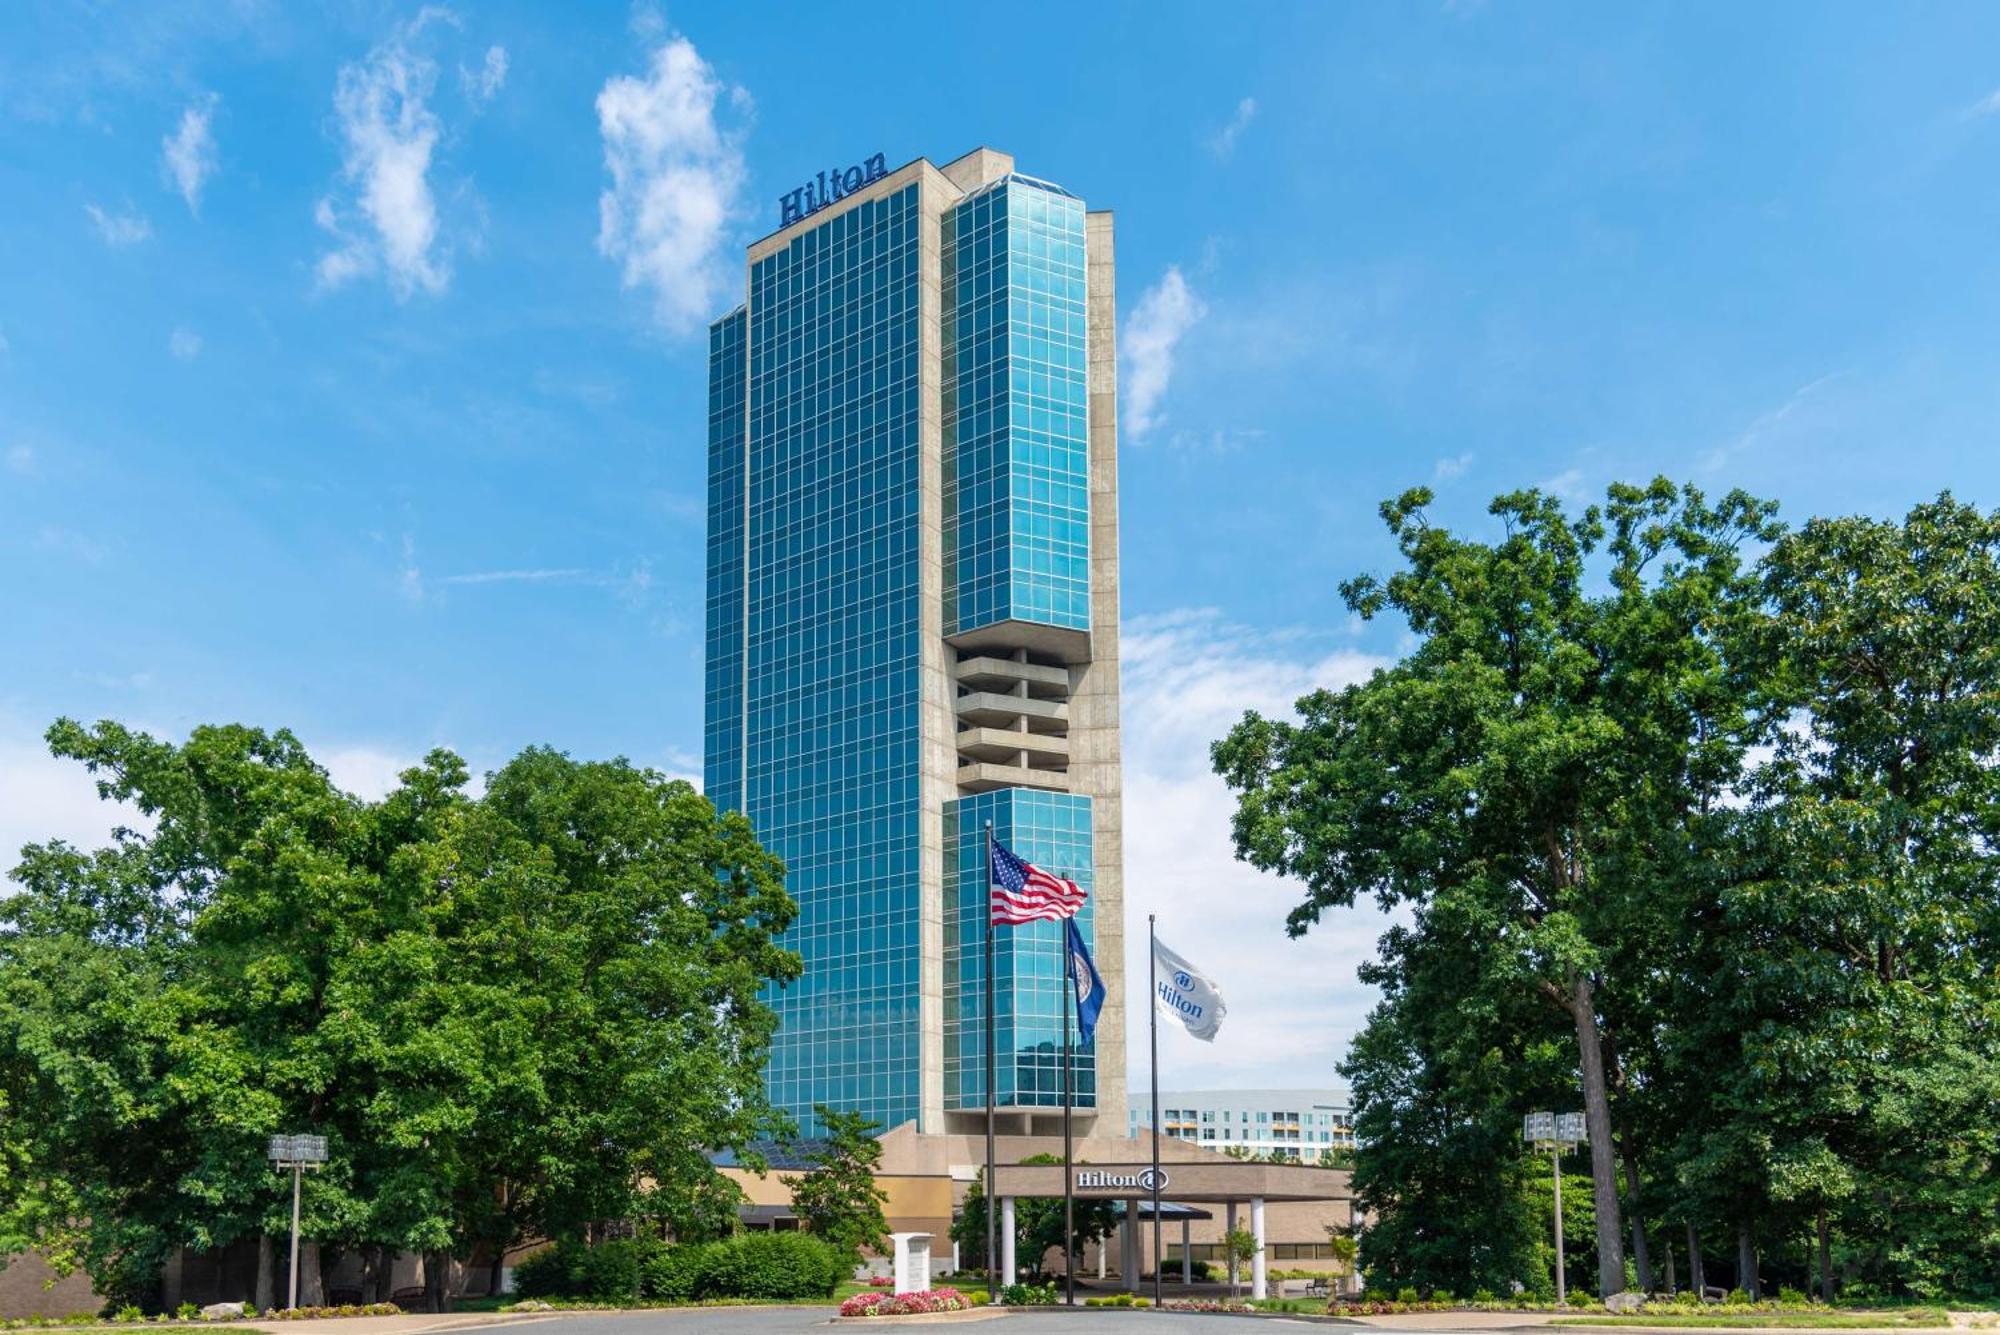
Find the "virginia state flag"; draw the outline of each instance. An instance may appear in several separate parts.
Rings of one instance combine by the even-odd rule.
[[[1067,943],[1067,972],[1075,993],[1081,1042],[1087,1044],[1091,1040],[1107,994],[1106,987],[1094,964],[1073,916],[1065,920]]]

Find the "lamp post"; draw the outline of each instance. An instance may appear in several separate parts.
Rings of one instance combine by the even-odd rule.
[[[1551,1153],[1554,1188],[1555,1280],[1558,1306],[1566,1306],[1566,1294],[1560,1156],[1588,1140],[1584,1114],[1541,1111],[1525,1115],[1522,1138],[1539,1149],[1546,1149]]]
[[[302,1171],[308,1168],[317,1169],[324,1167],[327,1157],[327,1144],[325,1136],[299,1135],[272,1135],[269,1140],[268,1157],[279,1170],[290,1169],[294,1176],[292,1210],[288,1302],[288,1308],[296,1309],[298,1305],[299,1246]]]

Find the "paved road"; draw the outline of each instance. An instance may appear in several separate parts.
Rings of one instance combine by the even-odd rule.
[[[840,1335],[873,1327],[827,1324],[831,1308],[711,1308],[663,1310],[628,1314],[578,1314],[535,1323],[519,1335],[599,1335],[806,1335]],[[883,1322],[883,1329],[911,1327],[940,1335],[1251,1335],[1276,1321],[1291,1331],[1338,1329],[1317,1324],[1270,1318],[1253,1324],[1233,1317],[1079,1309],[1072,1312],[1032,1312],[983,1320],[942,1323]]]

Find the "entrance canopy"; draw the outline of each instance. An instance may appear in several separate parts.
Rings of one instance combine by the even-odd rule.
[[[1260,1163],[1217,1158],[1200,1162],[1161,1162],[1159,1191],[1164,1201],[1219,1203],[1346,1200],[1349,1196],[1348,1175],[1340,1170],[1303,1165]],[[1064,1173],[1073,1175],[1075,1196],[1082,1199],[1148,1200],[1153,1190],[1151,1163],[1079,1163],[1070,1168],[1060,1164],[997,1164],[994,1194],[999,1197],[1059,1197],[1064,1195]]]

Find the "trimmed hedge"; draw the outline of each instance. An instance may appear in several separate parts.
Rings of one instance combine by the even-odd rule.
[[[854,1256],[815,1237],[800,1233],[747,1233],[710,1244],[670,1245],[655,1239],[624,1239],[588,1246],[578,1242],[560,1242],[526,1258],[515,1269],[515,1288],[522,1297],[579,1300],[617,1304],[640,1301],[689,1302],[720,1298],[787,1300],[828,1298],[853,1268]]]

